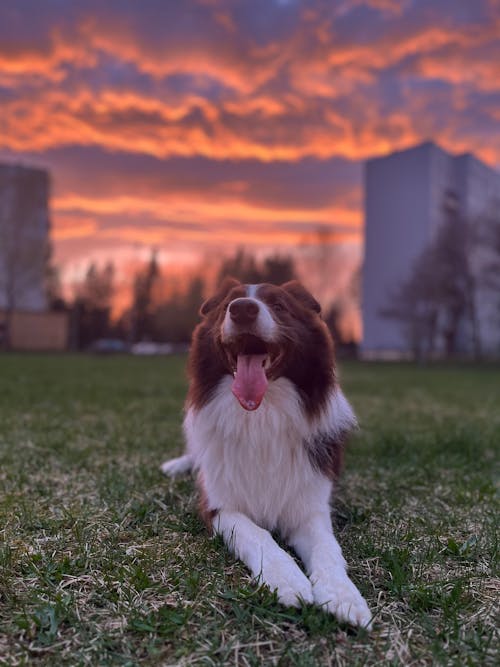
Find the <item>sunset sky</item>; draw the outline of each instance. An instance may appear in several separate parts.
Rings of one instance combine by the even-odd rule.
[[[0,9],[0,160],[46,166],[53,176],[52,224],[56,258],[68,276],[79,272],[91,258],[123,260],[146,253],[152,245],[162,249],[162,261],[190,261],[197,255],[245,243],[252,247],[295,248],[322,227],[328,229],[345,256],[359,260],[362,244],[362,160],[431,139],[452,152],[471,151],[492,166],[500,165],[500,6],[498,0],[89,0],[1,0]]]

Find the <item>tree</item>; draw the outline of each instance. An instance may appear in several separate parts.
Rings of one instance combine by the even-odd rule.
[[[471,256],[474,239],[471,226],[459,213],[455,202],[449,200],[444,210],[444,220],[438,230],[434,241],[418,256],[409,276],[390,296],[388,305],[380,311],[382,315],[399,321],[415,358],[421,359],[434,355],[438,341],[446,356],[451,357],[459,351],[459,337],[467,334],[471,337],[475,354],[479,356],[480,350],[476,306],[476,277],[471,265]]]
[[[74,347],[84,348],[97,339],[107,337],[110,332],[110,321],[114,288],[114,279],[115,271],[113,263],[109,262],[100,270],[95,263],[91,263],[88,268],[83,282],[77,288],[72,311]]]
[[[146,266],[136,274],[133,286],[132,304],[130,314],[130,335],[131,343],[152,337],[152,323],[151,321],[154,303],[154,290],[158,283],[161,276],[157,258],[157,249],[152,249],[150,259]]]
[[[329,227],[320,226],[312,234],[305,237],[301,255],[302,274],[303,272],[306,284],[321,304],[324,310],[328,308],[339,295],[339,288],[338,279],[339,273],[344,273],[343,269],[339,272],[340,256],[335,231]]]
[[[204,298],[204,282],[200,276],[195,276],[189,283],[186,291],[182,293],[174,292],[169,299],[160,304],[154,311],[152,315],[152,330],[154,340],[158,341],[176,343],[185,343],[189,342],[193,330],[199,320],[199,310]]]
[[[243,249],[238,249],[235,255],[224,260],[221,265],[217,275],[217,284],[220,284],[224,278],[229,276],[237,279],[246,284],[254,284],[265,283],[282,284],[296,277],[295,265],[292,257],[288,255],[275,254],[267,257],[259,264],[253,255],[248,253]]]
[[[489,331],[483,331],[486,339],[485,344],[490,353],[500,352],[500,201],[496,201],[476,222],[477,231],[476,240],[476,248],[474,263],[478,267],[477,278],[478,302],[481,306],[482,314],[481,320]]]
[[[279,285],[283,284],[296,278],[296,273],[294,259],[289,255],[281,255],[275,254],[270,256],[269,256],[264,260],[261,271],[262,275],[262,278],[260,282],[264,282]]]
[[[343,338],[340,324],[342,317],[342,308],[339,302],[334,302],[330,307],[324,316],[324,320],[328,327],[332,335],[332,337],[336,345],[339,345],[343,340]]]
[[[59,268],[50,260],[52,256],[50,252],[50,259],[47,261],[45,273],[45,291],[49,310],[54,311],[64,311],[68,309],[68,306],[64,297]]]
[[[254,256],[246,252],[244,249],[240,248],[236,252],[234,256],[227,258],[222,262],[218,272],[216,281],[219,285],[225,277],[233,277],[241,281],[242,283],[253,284],[260,282],[261,274]]]
[[[389,305],[382,309],[381,315],[399,321],[405,338],[414,358],[420,361],[433,355],[435,347],[438,317],[438,306],[433,292],[434,284],[432,278],[432,263],[429,255],[423,253],[418,259],[409,278],[391,293],[389,299]]]
[[[500,203],[499,203],[485,214],[479,221],[478,244],[484,249],[488,249],[488,256],[482,265],[481,274],[481,281],[487,287],[496,291],[500,296]]]

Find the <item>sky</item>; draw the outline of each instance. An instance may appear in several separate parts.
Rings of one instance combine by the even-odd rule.
[[[0,7],[0,160],[48,167],[52,175],[52,235],[56,260],[69,280],[79,275],[90,260],[126,262],[159,247],[162,262],[190,264],[198,256],[215,258],[232,247],[295,249],[314,239],[322,229],[338,251],[345,271],[361,259],[363,238],[362,191],[363,160],[432,139],[453,153],[471,151],[491,166],[500,166],[500,4],[498,0],[84,0],[2,0]]]

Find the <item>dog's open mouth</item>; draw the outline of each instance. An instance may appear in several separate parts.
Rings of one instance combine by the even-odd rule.
[[[275,372],[282,358],[282,354],[278,345],[267,342],[251,334],[242,334],[233,338],[225,346],[230,365],[234,375],[234,381],[232,387],[232,391],[244,409],[251,411],[256,410],[261,403],[268,386],[268,380],[273,378]]]

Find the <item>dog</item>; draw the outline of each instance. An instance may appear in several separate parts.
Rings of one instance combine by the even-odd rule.
[[[341,390],[335,372],[333,340],[321,316],[321,308],[313,296],[296,280],[277,286],[269,284],[245,285],[234,279],[226,279],[216,294],[203,303],[200,310],[202,321],[194,331],[188,365],[189,384],[184,423],[187,448],[184,455],[164,463],[160,469],[167,475],[174,476],[194,470],[197,474],[201,513],[210,530],[221,536],[229,549],[246,564],[255,579],[277,593],[278,602],[289,607],[314,602],[343,622],[371,629],[371,614],[365,600],[347,575],[346,563],[332,529],[330,507],[332,488],[340,470],[346,437],[358,425],[353,411]],[[277,530],[285,542],[293,548],[304,564],[307,576],[292,557],[271,536]]]

